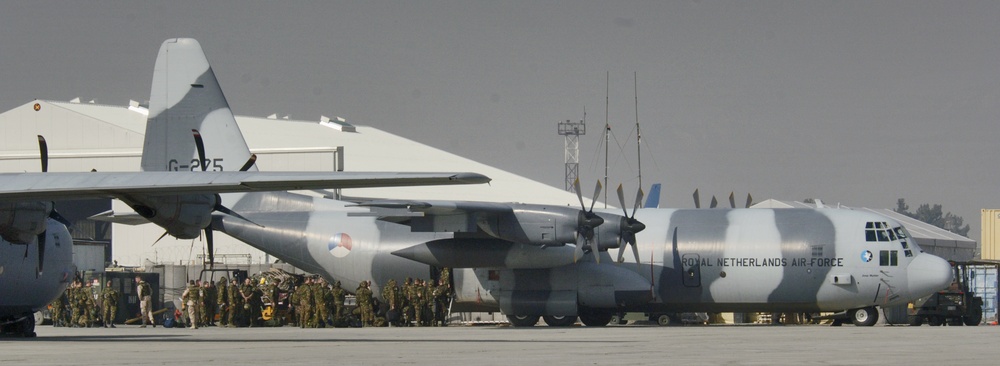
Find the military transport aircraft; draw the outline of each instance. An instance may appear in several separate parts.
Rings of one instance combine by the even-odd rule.
[[[34,312],[44,307],[61,293],[76,271],[72,263],[72,239],[67,228],[68,223],[54,210],[52,200],[102,198],[118,198],[129,204],[139,215],[166,228],[168,233],[182,239],[196,238],[211,221],[213,213],[237,215],[221,204],[219,193],[298,189],[323,189],[488,183],[490,178],[474,173],[308,172],[255,172],[253,155],[240,155],[237,161],[229,151],[217,151],[210,159],[206,158],[199,131],[186,130],[186,139],[170,141],[161,123],[152,123],[168,118],[205,122],[204,132],[212,134],[216,125],[231,127],[236,123],[221,93],[216,79],[196,40],[167,40],[161,49],[154,70],[151,104],[159,108],[150,110],[150,126],[147,131],[145,151],[164,151],[196,145],[200,154],[171,161],[143,160],[144,172],[87,172],[75,173],[47,172],[47,143],[39,136],[42,173],[0,173],[0,326],[0,333],[34,337]],[[232,142],[246,147],[241,135],[235,135]],[[211,231],[205,231],[211,257]],[[190,172],[164,171],[181,170],[181,165]],[[177,42],[184,46],[172,48]]]
[[[171,222],[176,232],[221,231],[306,271],[349,284],[374,279],[374,294],[390,279],[433,277],[441,267],[452,267],[456,307],[503,311],[515,326],[533,326],[541,316],[548,325],[570,325],[578,318],[588,326],[605,326],[616,312],[730,312],[776,311],[787,312],[847,311],[856,325],[873,325],[879,316],[874,307],[901,304],[949,286],[952,275],[947,261],[922,251],[899,222],[879,215],[847,209],[677,209],[639,208],[640,192],[630,213],[620,186],[617,194],[623,211],[587,209],[577,182],[580,207],[511,203],[403,200],[362,200],[350,202],[286,192],[258,192],[221,195],[222,199],[237,215],[213,212],[211,226],[188,220]],[[146,133],[143,170],[169,170],[171,161],[186,161],[205,154],[194,144],[173,144],[192,140],[189,129],[200,129],[207,144],[225,156],[225,162],[244,161],[250,156],[228,106],[219,102],[213,109],[218,117],[196,123],[171,113],[155,113],[166,108],[158,98],[153,98],[147,131],[160,129],[166,133]],[[217,98],[200,97],[204,102],[225,101],[216,85],[200,79],[195,83],[170,84],[164,92],[177,96],[219,93]],[[160,52],[189,55],[202,52],[193,40],[166,42]],[[194,205],[207,215],[214,202]],[[615,258],[608,251],[618,248]],[[623,255],[628,246],[632,256]],[[593,198],[603,189],[598,185]]]

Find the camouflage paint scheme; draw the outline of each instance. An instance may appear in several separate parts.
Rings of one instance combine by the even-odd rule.
[[[622,214],[613,210],[595,211],[604,223],[596,227],[593,244],[599,256],[575,257],[582,210],[563,206],[451,201],[378,201],[355,203],[290,193],[258,192],[222,195],[222,201],[246,219],[218,213],[211,214],[211,227],[305,270],[321,274],[328,280],[351,284],[371,279],[375,295],[389,279],[430,278],[440,267],[452,267],[457,304],[500,311],[515,316],[567,316],[609,314],[614,311],[827,311],[870,308],[877,305],[897,305],[946,287],[952,281],[948,264],[940,258],[921,252],[898,222],[874,214],[841,209],[639,209],[635,217],[647,227],[637,234],[638,258],[626,256],[620,264],[607,251],[620,246]],[[232,170],[250,155],[223,97],[204,99],[220,104],[192,114],[199,117],[178,119],[167,108],[150,119],[148,129],[162,128],[162,134],[147,133],[147,139],[170,136],[167,141],[147,141],[146,147],[165,155],[144,157],[144,168],[161,170],[172,161],[191,161],[194,149],[188,129],[201,129],[212,147],[226,151],[219,163]],[[206,63],[190,76],[201,88],[193,92],[221,93]],[[866,226],[875,222],[901,234],[890,241],[866,241]],[[163,47],[185,48],[184,52],[203,56],[195,40],[176,40]],[[896,265],[880,265],[874,253],[893,250],[899,254]],[[202,221],[188,221],[181,225],[194,232],[204,227]],[[180,82],[183,93],[192,89]]]

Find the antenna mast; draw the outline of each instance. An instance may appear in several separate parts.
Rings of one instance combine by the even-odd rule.
[[[609,140],[610,132],[611,130],[609,122],[609,101],[609,71],[606,71],[606,113],[605,140],[605,163],[604,186],[608,188],[608,162]],[[605,189],[604,192],[604,208],[607,208],[607,191],[611,189]]]
[[[642,189],[641,161],[641,135],[639,123],[638,112],[637,84],[637,72],[634,72],[634,84],[635,106],[636,131],[637,135],[637,147],[638,169],[638,183],[639,189]]]

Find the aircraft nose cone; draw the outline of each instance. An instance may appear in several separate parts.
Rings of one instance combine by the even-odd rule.
[[[907,267],[907,271],[909,288],[912,298],[918,298],[926,296],[949,287],[953,280],[953,273],[950,264],[942,258],[924,253],[917,255]]]

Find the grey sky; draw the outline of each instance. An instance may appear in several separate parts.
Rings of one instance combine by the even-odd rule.
[[[202,43],[236,114],[264,116],[272,113],[310,120],[336,115],[435,146],[559,187],[563,185],[563,141],[555,132],[558,120],[580,120],[586,107],[589,132],[581,141],[581,174],[587,187],[603,175],[603,150],[598,150],[605,114],[605,73],[610,72],[610,118],[614,134],[611,179],[634,191],[636,183],[633,72],[638,72],[638,111],[643,133],[643,183],[664,182],[663,205],[691,207],[691,191],[700,187],[704,201],[736,191],[740,202],[749,190],[758,200],[820,198],[827,203],[892,208],[901,196],[911,203],[939,203],[974,226],[970,236],[978,240],[980,208],[1000,208],[993,148],[1000,102],[1000,1],[697,1],[609,2],[555,1],[526,2],[466,1],[250,2],[33,1],[0,3],[0,111],[37,99],[67,100],[76,97],[115,105],[148,98],[152,67],[160,42],[170,37],[195,37]]]

